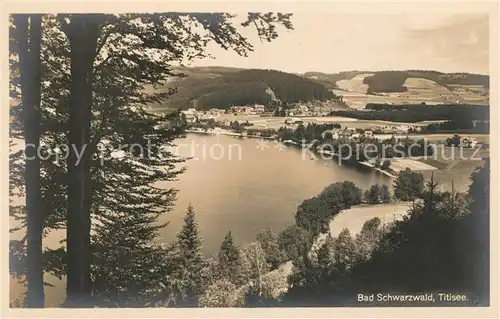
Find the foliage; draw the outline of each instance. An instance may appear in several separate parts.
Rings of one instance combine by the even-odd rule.
[[[372,204],[379,204],[381,200],[381,186],[378,184],[374,184],[367,190],[366,191],[364,196],[367,203]]]
[[[233,307],[238,306],[243,304],[243,300],[238,298],[237,290],[237,286],[233,284],[233,283],[226,279],[222,279],[217,281],[208,287],[204,294],[200,297],[199,304],[202,307]]]
[[[266,259],[266,255],[259,242],[254,242],[245,246],[242,251],[242,257],[243,263],[248,280],[246,295],[246,302],[252,304],[258,304],[264,299],[264,284],[263,277],[269,270],[269,268]]]
[[[245,275],[243,267],[243,262],[241,254],[237,246],[234,244],[231,232],[227,233],[220,247],[220,250],[217,256],[218,260],[217,268],[218,267],[216,276],[222,279],[226,279],[235,285],[239,286],[245,283]]]
[[[455,118],[455,119],[443,122],[444,123],[433,123],[429,124],[423,128],[424,132],[434,133],[438,133],[444,131],[452,132],[453,131],[465,131],[478,133],[485,134],[489,133],[489,121],[482,121],[475,124],[472,119],[468,118]]]
[[[314,237],[320,233],[324,233],[328,231],[331,218],[339,213],[340,211],[361,203],[362,195],[362,191],[353,183],[349,181],[344,181],[331,184],[322,191],[319,196],[305,200],[299,207],[295,216],[296,225],[307,230]]]
[[[172,116],[157,116],[148,112],[147,105],[160,102],[171,94],[172,90],[157,91],[148,89],[179,75],[170,68],[171,64],[188,62],[194,59],[206,56],[205,47],[211,41],[242,56],[253,50],[253,46],[234,26],[234,16],[226,13],[160,13],[146,14],[44,15],[42,29],[42,80],[41,139],[47,151],[68,143],[68,131],[75,132],[75,126],[87,127],[83,143],[90,146],[85,152],[87,186],[81,193],[88,192],[89,198],[84,202],[83,215],[73,221],[86,221],[67,234],[79,233],[83,251],[75,250],[72,244],[66,245],[73,255],[66,258],[64,249],[47,250],[46,270],[60,276],[66,274],[68,262],[83,258],[85,262],[78,264],[73,263],[72,281],[88,298],[90,285],[95,296],[123,294],[148,294],[162,282],[156,277],[132,282],[133,276],[142,276],[154,268],[153,275],[173,280],[165,286],[178,286],[169,268],[163,268],[163,260],[169,256],[157,242],[158,230],[165,227],[157,219],[173,205],[175,189],[157,188],[155,181],[172,181],[182,170],[175,166],[182,161],[158,145],[171,146],[174,139],[180,137],[182,132],[179,128],[161,125]],[[66,186],[75,184],[67,176],[68,165],[64,159],[57,161],[55,152],[41,163],[41,187],[43,199],[44,236],[50,231],[67,227],[67,203],[70,193]],[[290,14],[249,13],[243,25],[255,27],[261,40],[271,41],[277,37],[277,24],[291,30]],[[10,90],[11,98],[19,100],[19,78],[17,54],[11,41],[10,61],[11,73]],[[23,185],[16,183],[24,165],[21,152],[12,151],[12,162],[19,169],[11,170],[12,193],[23,194]],[[11,137],[18,140],[25,133],[19,123],[19,116],[22,105],[12,106]],[[122,156],[111,156],[116,145],[139,145],[151,151],[145,156],[133,148],[122,149]],[[11,213],[24,227],[25,214],[22,205],[11,208]],[[90,220],[92,220],[92,258],[87,258],[88,245],[86,239],[90,234]],[[76,95],[82,93],[84,88],[89,103],[82,105]],[[86,66],[86,71],[80,74],[91,75],[90,82],[74,74]],[[96,282],[89,285],[87,264],[92,262],[91,277]],[[116,253],[109,253],[111,243],[124,246],[113,247]],[[76,111],[85,113],[85,118],[75,118]],[[152,133],[154,137],[145,140],[144,135]],[[78,108],[72,100],[80,103],[83,108]],[[82,280],[75,281],[74,273]],[[137,306],[137,299],[130,301]],[[90,211],[90,218],[85,210]]]
[[[491,177],[490,164],[489,158],[483,166],[477,169],[471,176],[471,183],[469,189],[471,214],[466,219],[466,233],[469,240],[465,243],[469,245],[463,248],[472,253],[467,256],[471,259],[468,259],[471,271],[467,274],[469,279],[468,282],[476,293],[481,304],[485,305],[489,305],[490,285],[490,243],[491,239],[490,234],[490,181]]]
[[[368,220],[364,223],[360,233],[356,234],[355,238],[356,254],[355,259],[356,263],[365,262],[369,260],[373,251],[378,245],[381,238],[383,234],[383,230],[381,226],[381,222],[379,218],[375,216],[375,218]]]
[[[404,201],[410,201],[414,200],[421,195],[424,189],[424,179],[422,173],[413,172],[408,169],[399,173],[394,183],[394,196],[398,199]]]
[[[380,194],[380,199],[382,203],[390,203],[391,201],[391,195],[389,187],[387,185],[383,184],[381,187]]]
[[[184,220],[184,224],[180,232],[177,236],[177,244],[179,252],[178,261],[178,271],[179,279],[183,284],[185,293],[183,294],[186,296],[182,302],[183,304],[192,305],[196,304],[196,298],[204,291],[207,280],[205,275],[207,266],[201,251],[202,247],[202,240],[200,236],[198,226],[196,221],[195,214],[193,207],[189,204]]]
[[[305,229],[313,234],[317,234],[326,232],[329,228],[329,224],[332,214],[331,209],[326,202],[319,197],[314,197],[303,201],[303,202],[298,208],[295,217],[295,221],[298,226]]]
[[[390,160],[386,159],[382,162],[382,164],[380,168],[383,170],[388,170],[390,166],[391,162]]]
[[[314,80],[331,88],[337,88],[336,82],[342,80],[349,80],[353,78],[357,75],[369,73],[373,73],[375,75],[365,78],[364,83],[370,85],[370,92],[396,92],[405,91],[404,83],[408,77],[424,78],[435,82],[446,87],[451,84],[468,85],[481,85],[485,88],[489,88],[489,76],[485,75],[465,73],[445,73],[429,70],[384,71],[346,71],[330,74],[319,72],[308,72],[304,73],[304,77]]]
[[[365,110],[334,110],[330,112],[330,116],[341,116],[365,120],[376,120],[413,123],[422,121],[433,120],[437,120],[460,121],[460,119],[466,119],[482,121],[489,121],[489,107],[481,105],[453,104],[428,105],[416,104],[382,104],[368,103]]]
[[[407,91],[407,87],[403,86],[408,76],[406,72],[402,71],[380,71],[371,76],[366,77],[363,79],[363,83],[369,85],[368,93],[383,92],[403,92]]]
[[[258,233],[256,237],[257,241],[261,246],[264,251],[267,264],[270,270],[274,270],[280,266],[283,260],[284,256],[283,256],[278,244],[278,237],[274,234],[270,228],[267,228],[262,230]]]
[[[335,214],[342,209],[346,209],[361,203],[361,197],[362,191],[353,182],[349,181],[340,182],[334,183],[324,188],[319,197],[323,199],[333,211]]]
[[[461,139],[460,135],[456,134],[454,134],[452,138],[448,137],[446,140],[446,145],[449,146],[458,147],[461,143]]]
[[[304,255],[300,262],[295,263],[293,273],[290,277],[291,287],[283,299],[283,306],[356,306],[356,297],[351,297],[361,290],[365,293],[390,292],[396,291],[403,294],[421,293],[423,291],[463,291],[468,293],[467,305],[489,305],[489,260],[488,245],[489,241],[488,226],[488,192],[483,190],[484,184],[488,188],[489,168],[487,164],[472,175],[472,183],[469,191],[472,211],[468,211],[467,195],[453,192],[439,192],[433,179],[427,182],[425,190],[422,194],[424,202],[414,203],[404,218],[394,222],[388,227],[380,227],[380,219],[374,219],[367,221],[353,242],[347,230],[342,231],[337,240],[329,237],[315,255],[310,258]]]
[[[192,106],[203,109],[216,108],[227,109],[233,106],[239,106],[259,104],[264,105],[271,105],[274,101],[269,93],[269,89],[273,91],[276,98],[283,103],[293,103],[305,101],[321,100],[322,101],[336,98],[334,94],[322,85],[299,76],[292,74],[274,70],[249,69],[233,72],[224,72],[213,78],[197,78],[188,76],[179,83],[175,82],[171,85],[180,88],[172,100],[166,102],[168,107],[174,109]]]
[[[311,244],[311,240],[310,235],[305,229],[300,227],[296,225],[291,225],[280,232],[278,238],[278,245],[284,256],[284,261],[296,260],[305,252],[309,251]]]
[[[487,89],[489,86],[489,76],[485,75],[462,73],[456,73],[446,74],[434,71],[426,71],[410,70],[406,71],[380,71],[369,77],[364,78],[363,84],[369,84],[369,92],[401,92],[408,91],[404,84],[408,77],[416,77],[431,80],[446,87],[451,84],[472,85],[481,85]]]

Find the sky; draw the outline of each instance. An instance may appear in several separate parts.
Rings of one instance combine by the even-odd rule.
[[[241,30],[254,43],[255,51],[250,53],[248,57],[239,57],[236,53],[222,50],[214,44],[207,49],[215,59],[204,59],[194,62],[191,66],[226,66],[230,67],[274,69],[295,73],[314,71],[329,73],[352,70],[364,70],[369,71],[418,69],[435,70],[443,72],[464,72],[489,74],[489,21],[487,13],[462,14],[441,12],[424,12],[389,14],[324,14],[303,12],[294,14],[291,19],[295,28],[291,31],[280,29],[280,37],[271,43],[260,43],[253,30]]]

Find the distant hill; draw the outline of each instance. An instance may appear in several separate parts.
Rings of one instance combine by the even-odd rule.
[[[284,103],[318,100],[337,99],[336,95],[345,95],[343,101],[352,107],[363,106],[370,102],[393,103],[413,103],[428,102],[478,104],[489,104],[489,76],[465,73],[444,73],[435,71],[419,70],[393,71],[361,71],[357,70],[336,73],[308,72],[301,74],[294,74],[271,70],[245,69],[214,66],[216,67],[175,67],[174,71],[184,74],[186,77],[174,77],[164,87],[153,90],[165,90],[173,87],[178,91],[165,102],[152,105],[153,109],[173,109],[194,107],[201,108],[226,108],[232,105],[257,104],[269,104],[274,97]],[[384,94],[389,96],[375,96]]]
[[[164,105],[157,105],[156,108],[183,108],[194,107],[202,109],[215,108],[228,108],[234,105],[261,104],[268,105],[274,100],[279,100],[285,104],[303,101],[319,100],[323,101],[338,98],[324,85],[298,75],[272,70],[226,68],[222,67],[199,67],[197,68],[175,68],[176,72],[182,73],[187,76],[180,78],[175,78],[166,85],[170,88],[175,88],[179,90],[167,100]]]
[[[308,72],[304,73],[304,77],[321,83],[330,88],[339,88],[337,82],[343,80],[350,80],[358,75],[371,73],[373,75],[365,77],[363,83],[369,85],[368,93],[381,93],[402,92],[406,91],[404,84],[408,78],[424,78],[435,82],[440,85],[453,89],[453,85],[479,85],[486,89],[489,89],[489,76],[485,75],[465,73],[444,73],[436,71],[422,70],[408,70],[404,71],[350,71],[331,74],[318,72]]]

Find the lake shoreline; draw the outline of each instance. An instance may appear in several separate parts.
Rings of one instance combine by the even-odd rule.
[[[276,137],[265,137],[253,135],[249,135],[241,133],[229,132],[231,131],[220,129],[222,130],[212,131],[188,130],[186,130],[186,133],[194,134],[217,135],[224,135],[236,137],[241,138],[259,138],[269,140],[273,140],[275,141],[279,139]],[[360,164],[370,168],[387,176],[394,179],[398,176],[391,173],[376,167],[368,162],[357,162]],[[338,157],[339,155],[333,152],[326,150],[311,150],[314,152],[320,154],[324,154]],[[300,146],[300,144],[292,140],[286,140],[281,143],[288,144],[294,146]]]

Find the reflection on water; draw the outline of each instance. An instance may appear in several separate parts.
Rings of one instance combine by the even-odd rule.
[[[272,141],[263,144],[259,139],[190,134],[184,139],[177,142],[182,145],[177,148],[180,155],[196,157],[185,162],[187,169],[176,182],[164,183],[165,187],[177,187],[179,191],[176,207],[163,218],[171,223],[161,233],[166,242],[173,240],[181,227],[184,212],[190,203],[194,206],[202,235],[204,239],[204,252],[210,254],[216,252],[225,234],[231,230],[237,243],[253,241],[258,230],[269,227],[276,233],[294,223],[294,216],[297,206],[306,198],[317,195],[325,186],[338,181],[350,180],[364,190],[375,183],[391,184],[392,180],[384,175],[365,169],[340,166],[332,160],[311,160],[309,155],[301,150],[289,147],[285,149],[279,147]],[[209,155],[214,154],[215,158]]]
[[[214,136],[189,134],[186,138],[178,141],[179,146],[177,150],[180,155],[196,157],[183,164],[188,168],[176,182],[163,182],[162,185],[179,189],[178,199],[174,208],[164,216],[162,221],[170,221],[169,225],[160,232],[166,242],[172,241],[182,226],[184,213],[189,203],[193,204],[204,241],[204,253],[211,254],[216,253],[224,236],[230,229],[237,244],[253,241],[259,230],[269,227],[276,233],[294,223],[294,215],[297,207],[304,199],[317,195],[325,186],[338,181],[351,180],[364,190],[375,183],[391,184],[392,180],[386,176],[372,171],[367,168],[361,169],[340,166],[331,160],[311,160],[310,155],[294,148],[279,148],[274,142],[260,143],[258,139],[245,139],[226,136]],[[45,288],[46,306],[55,308],[64,301],[66,279],[60,280],[46,273],[45,279],[54,286]],[[11,296],[15,299],[22,295],[24,289],[16,280],[10,280]],[[64,231],[57,235],[44,239],[44,245],[57,244],[65,235]]]

